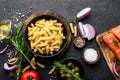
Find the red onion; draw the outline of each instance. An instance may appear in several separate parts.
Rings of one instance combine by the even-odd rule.
[[[87,38],[88,40],[89,33],[90,35],[89,28],[85,25],[83,25],[83,28],[85,32],[84,38]]]
[[[115,62],[112,66],[112,70],[115,75],[120,78],[120,75],[117,73],[116,68],[116,64]]]
[[[82,10],[77,14],[77,18],[80,20],[81,20],[89,15],[91,11],[91,9],[92,8],[88,7]]]
[[[81,22],[78,23],[78,28],[82,37],[85,37],[85,32],[83,28],[83,25],[85,25]]]
[[[95,29],[92,25],[88,24],[85,24],[85,25],[89,30],[87,37],[89,41],[90,40],[93,39],[95,36]]]
[[[79,22],[78,24],[78,28],[80,33],[83,38],[87,38],[89,40],[93,39],[95,36],[95,29],[92,25],[88,24],[86,24],[84,25],[83,23]]]
[[[1,55],[3,53],[8,49],[9,45],[5,45],[7,46],[1,51],[0,52]]]
[[[10,66],[6,63],[4,63],[4,69],[11,72],[11,71],[15,71],[17,69],[17,65],[14,65]]]

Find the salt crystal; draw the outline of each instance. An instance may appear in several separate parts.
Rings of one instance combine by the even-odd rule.
[[[22,17],[26,16],[24,15],[20,16]]]
[[[7,8],[3,8],[4,12],[6,9]]]
[[[18,12],[20,11],[18,10],[17,10]]]
[[[20,21],[19,20],[16,16],[16,22]]]
[[[30,6],[30,10],[31,9],[34,7]]]
[[[12,52],[11,51],[7,53],[8,57],[11,58]]]
[[[20,15],[23,13],[18,13]]]
[[[17,24],[15,24],[14,25],[17,29]]]

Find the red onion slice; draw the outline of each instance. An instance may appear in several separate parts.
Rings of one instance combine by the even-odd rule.
[[[88,38],[88,37],[90,33],[89,28],[85,25],[83,25],[83,28],[85,32],[84,38]]]
[[[89,15],[91,11],[91,9],[92,8],[88,7],[84,9],[79,12],[76,17],[80,20],[81,20]]]
[[[83,28],[83,25],[85,25],[81,22],[78,23],[78,28],[80,33],[82,37],[85,37],[85,32]]]
[[[117,73],[116,68],[116,64],[115,62],[112,66],[112,70],[115,75],[120,78],[120,75]]]
[[[6,63],[4,63],[4,69],[11,72],[11,71],[15,71],[17,69],[17,65],[14,65],[10,66]]]
[[[0,52],[1,55],[3,53],[8,49],[9,45],[5,45],[7,46],[1,51]]]

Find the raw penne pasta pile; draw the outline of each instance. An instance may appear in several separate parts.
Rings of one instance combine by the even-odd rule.
[[[42,20],[38,20],[33,24],[32,22],[29,28],[28,26],[28,39],[30,42],[31,49],[35,50],[34,51],[34,52],[38,52],[37,51],[41,53],[42,54],[48,55],[52,55],[54,51],[59,51],[63,42],[63,39],[65,39],[65,36],[63,34],[63,30],[62,23],[60,23],[56,20],[51,20],[53,19],[49,20],[41,19]]]

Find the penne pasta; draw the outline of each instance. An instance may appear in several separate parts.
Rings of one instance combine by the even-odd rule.
[[[28,39],[30,42],[31,50],[32,48],[34,52],[39,52],[41,54],[47,55],[51,55],[55,52],[53,51],[59,51],[60,48],[63,42],[63,39],[65,39],[65,36],[63,34],[63,30],[62,23],[60,23],[56,20],[51,20],[53,19],[48,20],[43,19],[36,21],[35,24],[31,23],[30,26],[32,27],[28,27]]]

